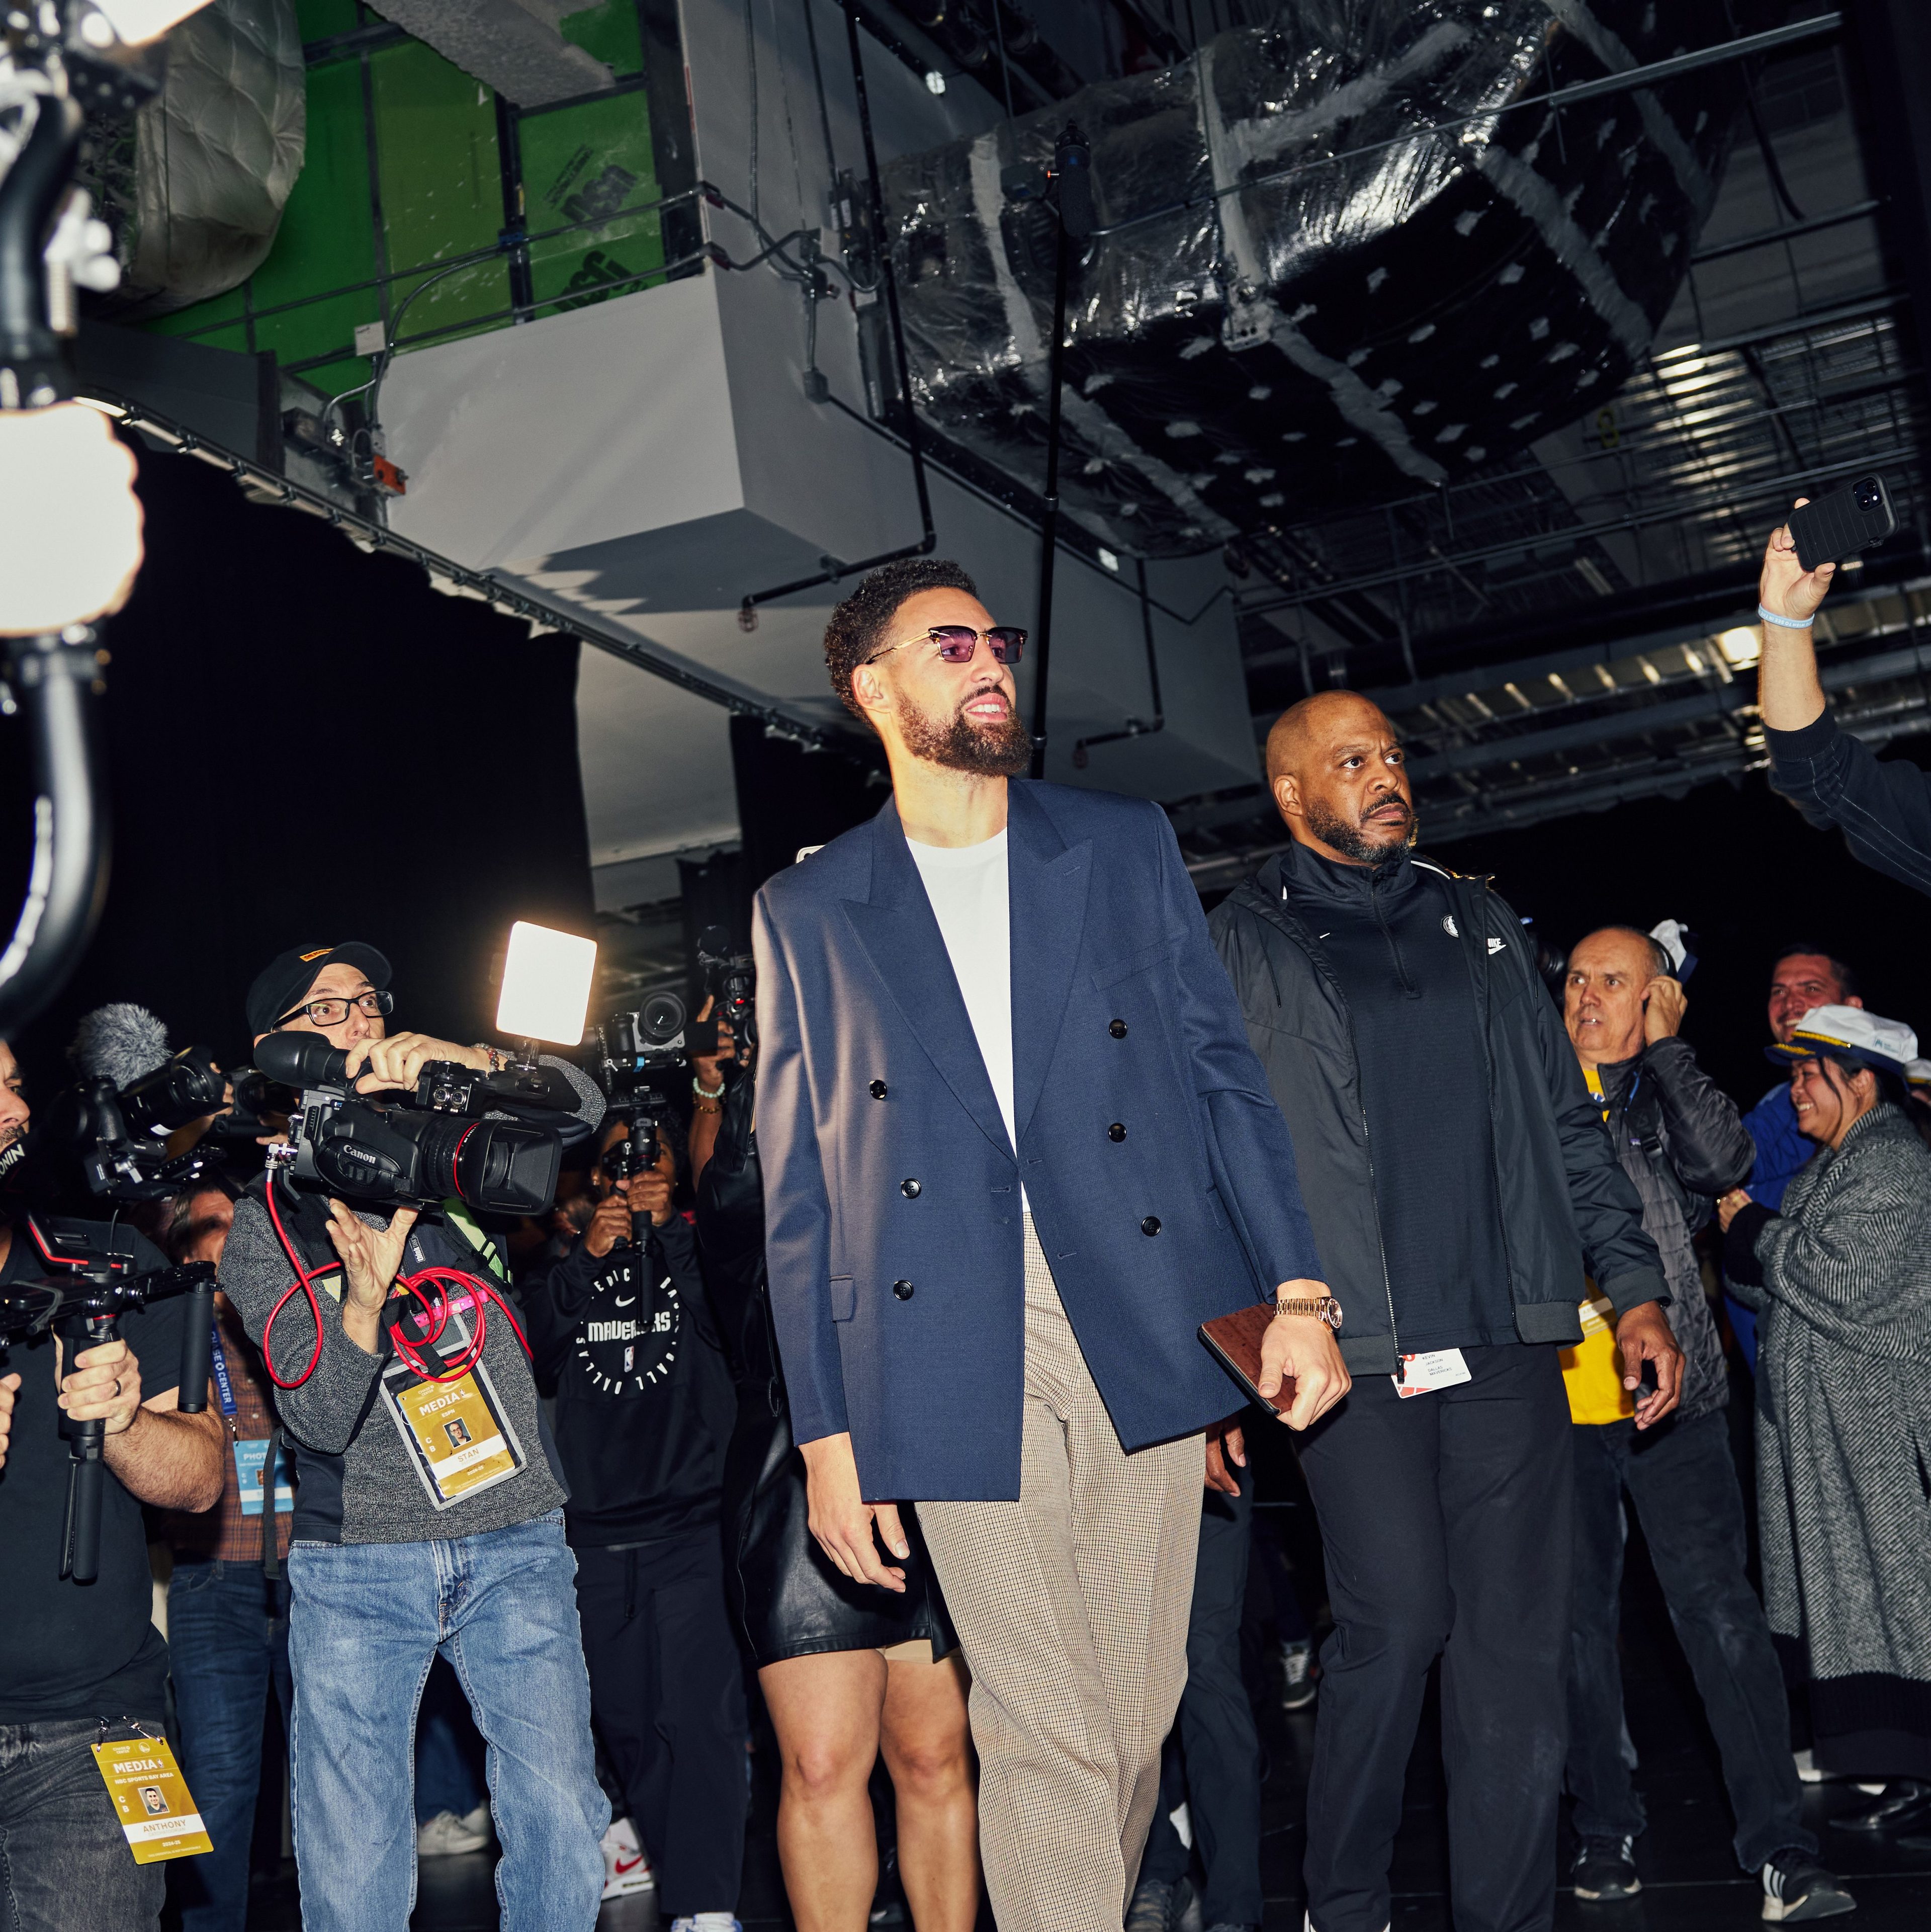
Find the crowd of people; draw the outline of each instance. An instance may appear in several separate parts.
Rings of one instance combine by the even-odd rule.
[[[271,1700],[286,1738],[304,1923],[320,1932],[400,1932],[421,1856],[499,1844],[496,1883],[505,1928],[589,1927],[602,1900],[649,1882],[679,1932],[736,1926],[755,1740],[775,1743],[779,1858],[799,1932],[864,1932],[886,1888],[921,1932],[967,1932],[985,1893],[1004,1932],[1171,1932],[1192,1884],[1211,1932],[1260,1925],[1261,1750],[1240,1645],[1252,1562],[1268,1573],[1288,1708],[1315,1706],[1304,1871],[1309,1932],[1384,1932],[1406,1772],[1430,1675],[1438,1671],[1454,1923],[1465,1932],[1547,1928],[1559,1885],[1588,1900],[1634,1895],[1645,1813],[1624,1720],[1618,1639],[1626,1520],[1634,1512],[1721,1759],[1738,1859],[1774,1923],[1850,1911],[1803,1804],[1807,1777],[1882,1785],[1833,1830],[1931,1831],[1931,1138],[1910,1028],[1875,1012],[1829,934],[1767,948],[1768,1092],[1726,1095],[1697,1062],[1675,928],[1603,922],[1547,977],[1517,916],[1488,885],[1426,860],[1397,733],[1357,694],[1315,694],[1273,727],[1266,776],[1291,842],[1205,917],[1163,814],[1138,800],[1012,782],[1032,749],[1015,706],[1024,632],[997,624],[956,564],[916,559],[874,572],[834,614],[826,646],[834,689],[883,741],[893,785],[883,812],[769,883],[756,908],[757,1024],[689,1065],[689,1091],[614,1109],[568,1059],[565,1180],[547,1220],[491,1222],[460,1200],[353,1208],[288,1171],[208,1172],[97,1236],[135,1266],[212,1262],[220,1283],[208,1405],[181,1412],[181,1300],[156,1300],[70,1360],[52,1334],[16,1336],[0,1386],[0,1525],[16,1614],[0,1659],[0,1891],[22,1932],[153,1927],[169,1873],[191,1932],[241,1932]],[[1802,571],[1781,531],[1765,555],[1762,695],[1776,782],[1872,862],[1931,890],[1931,804],[1915,767],[1880,765],[1828,716],[1805,628],[1831,573]],[[247,1032],[320,1035],[359,1094],[408,1090],[432,1063],[497,1074],[504,1051],[389,1028],[400,998],[382,952],[358,940],[290,950],[253,980]],[[116,1811],[108,1758],[173,1750],[211,1850],[145,1863],[159,1828]],[[1256,1432],[1285,1422],[1326,1562],[1293,1575],[1255,1510]],[[108,1475],[97,1580],[64,1574],[65,1427],[98,1421]],[[17,1164],[32,1112],[12,1052],[0,1044],[0,1185]],[[1257,1304],[1264,1312],[1237,1389],[1196,1331]],[[45,1259],[22,1218],[0,1222],[0,1294],[37,1278]],[[1754,1402],[1753,1499],[1740,1480],[1727,1408],[1740,1390]],[[149,1544],[168,1551],[165,1643],[151,1618]]]

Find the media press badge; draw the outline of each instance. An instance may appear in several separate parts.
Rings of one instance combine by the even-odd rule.
[[[1396,1378],[1398,1396],[1404,1400],[1471,1381],[1472,1374],[1459,1348],[1402,1354],[1402,1374]]]
[[[502,1409],[486,1364],[480,1360],[460,1377],[446,1382],[423,1379],[397,1358],[385,1366],[381,1376],[382,1400],[410,1452],[412,1461],[434,1508],[443,1509],[516,1475],[526,1465],[526,1456]],[[462,1345],[469,1341],[469,1324],[459,1312],[454,1319]],[[419,1352],[429,1357],[435,1352],[418,1342]]]
[[[264,1496],[262,1472],[268,1444],[268,1438],[235,1438],[232,1445],[237,1475],[241,1510],[244,1517],[258,1517],[262,1514]],[[285,1442],[277,1444],[274,1474],[274,1514],[283,1515],[292,1514],[294,1500],[292,1469]]]
[[[211,1852],[214,1847],[166,1738],[138,1736],[131,1738],[100,1742],[91,1748],[136,1864],[143,1864]]]

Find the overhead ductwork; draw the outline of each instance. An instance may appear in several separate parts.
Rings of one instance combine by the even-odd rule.
[[[165,76],[160,91],[136,115],[131,134],[109,125],[96,128],[96,184],[121,232],[124,282],[109,309],[148,316],[168,313],[238,286],[266,258],[304,158],[306,128],[305,74],[295,0],[216,0],[173,28],[165,44]]]
[[[1479,473],[1612,395],[1648,348],[1679,286],[1721,176],[1738,92],[1724,65],[1552,109],[1537,97],[1727,38],[1721,0],[1288,0],[1270,26],[1225,32],[1166,70],[1102,83],[979,137],[892,162],[883,183],[917,408],[946,437],[1036,489],[1042,478],[1054,228],[1042,203],[1003,202],[1001,171],[1015,162],[1044,166],[1069,118],[1090,137],[1100,230],[1072,266],[1060,490],[1069,510],[1106,542],[1152,555],[1192,551],[1249,530]]]

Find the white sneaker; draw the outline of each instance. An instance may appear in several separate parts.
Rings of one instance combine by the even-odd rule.
[[[463,1855],[487,1849],[492,1840],[490,1809],[487,1799],[468,1814],[460,1816],[445,1810],[418,1828],[417,1852],[418,1858]]]
[[[731,1913],[726,1912],[706,1912],[692,1916],[680,1916],[672,1922],[671,1932],[742,1932],[742,1923]]]
[[[606,1875],[601,1898],[607,1900],[654,1888],[654,1873],[638,1839],[634,1822],[628,1817],[613,1820],[601,1840]]]

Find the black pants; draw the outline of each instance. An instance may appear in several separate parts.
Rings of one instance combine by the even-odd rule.
[[[1471,1382],[1402,1400],[1388,1376],[1360,1376],[1348,1397],[1307,1433],[1300,1456],[1324,1538],[1334,1631],[1323,1646],[1321,1699],[1309,1787],[1306,1876],[1315,1932],[1382,1932],[1391,1918],[1389,1868],[1428,1671],[1439,1654],[1453,1917],[1457,1932],[1546,1932],[1553,1916],[1558,1807],[1567,1742],[1565,1682],[1571,1582],[1571,1473],[1567,1406],[1555,1348],[1510,1346],[1465,1351]]]
[[[724,1600],[721,1534],[716,1526],[626,1549],[579,1548],[577,1588],[595,1726],[656,1874],[658,1916],[664,1922],[706,1911],[736,1911],[740,1887],[748,1803],[745,1711],[740,1662]]]
[[[1635,1837],[1646,1820],[1621,1750],[1622,1706],[1618,1641],[1624,1532],[1620,1508],[1625,1489],[1637,1509],[1655,1570],[1717,1744],[1737,1828],[1734,1849],[1744,1869],[1754,1872],[1777,1851],[1794,1847],[1814,1854],[1818,1841],[1801,1824],[1801,1786],[1794,1766],[1783,1682],[1762,1607],[1746,1578],[1745,1516],[1720,1410],[1639,1436],[1632,1420],[1572,1429],[1576,1494],[1575,1573],[1568,1784],[1576,1800],[1575,1828],[1585,1836]]]
[[[1187,1643],[1188,1677],[1177,1719],[1189,1814],[1207,1880],[1201,1907],[1204,1924],[1258,1926],[1264,1914],[1260,1868],[1260,1746],[1240,1668],[1240,1636],[1251,1544],[1254,1477],[1251,1468],[1235,1470],[1242,1488],[1238,1498],[1210,1490],[1204,1498]],[[1169,1818],[1173,1802],[1164,1781],[1141,1875],[1170,1882],[1186,1874],[1189,1857]]]

